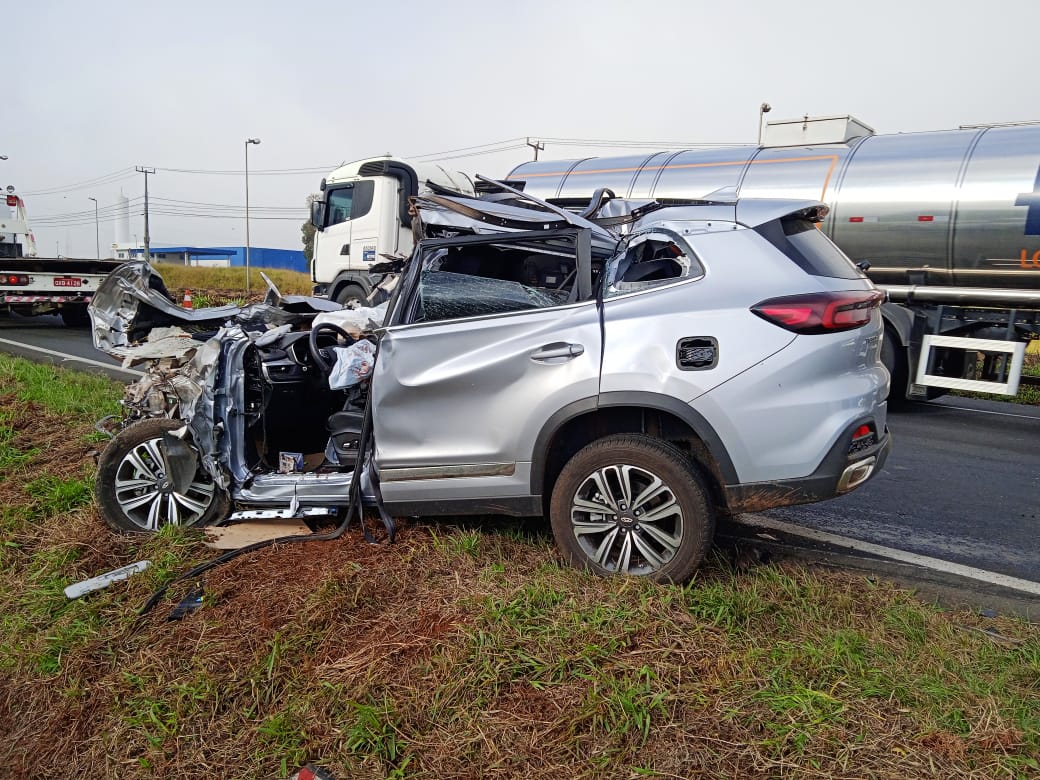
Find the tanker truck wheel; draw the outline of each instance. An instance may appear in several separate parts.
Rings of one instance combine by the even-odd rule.
[[[886,327],[880,357],[882,363],[889,372],[891,378],[888,402],[890,408],[902,408],[913,402],[906,397],[909,389],[909,375],[907,349],[898,342],[898,337],[893,329]],[[945,388],[927,387],[925,400],[932,400],[946,395],[949,391]]]
[[[896,334],[893,329],[885,327],[880,357],[882,363],[890,374],[890,390],[888,400],[890,406],[896,407],[908,403],[906,396],[908,388],[908,363],[906,349],[898,343]]]

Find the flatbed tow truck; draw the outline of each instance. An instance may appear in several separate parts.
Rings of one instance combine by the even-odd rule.
[[[120,265],[120,261],[61,257],[51,258],[37,256],[36,243],[27,218],[24,200],[9,186],[0,203],[0,316],[12,313],[27,316],[58,313],[68,327],[84,327],[90,324],[87,307],[104,277]]]

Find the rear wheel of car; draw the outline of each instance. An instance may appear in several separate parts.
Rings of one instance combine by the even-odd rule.
[[[162,434],[183,427],[183,423],[167,419],[151,419],[136,423],[124,430],[109,443],[99,460],[95,492],[103,519],[113,529],[120,532],[154,532],[166,525],[202,526],[225,517],[230,507],[229,497],[200,466],[185,489],[177,491],[170,481],[170,467]]]
[[[598,574],[624,574],[647,577],[658,582],[682,582],[689,579],[708,553],[714,533],[716,512],[703,481],[688,457],[681,450],[662,440],[639,434],[609,436],[585,446],[565,464],[553,489],[550,507],[551,524],[558,547],[572,565],[587,568]]]

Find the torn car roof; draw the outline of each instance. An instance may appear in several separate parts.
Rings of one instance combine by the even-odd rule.
[[[134,358],[134,345],[146,339],[155,328],[178,327],[187,333],[214,332],[229,321],[237,321],[247,327],[252,322],[261,330],[285,324],[305,321],[319,311],[340,310],[341,305],[329,300],[287,295],[284,299],[273,289],[267,297],[282,304],[263,303],[244,306],[230,305],[187,310],[179,306],[170,298],[161,277],[143,260],[135,260],[123,264],[107,276],[97,289],[88,308],[92,318],[92,337],[95,348],[121,359]]]

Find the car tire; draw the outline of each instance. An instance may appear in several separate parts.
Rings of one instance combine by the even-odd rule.
[[[86,304],[80,304],[64,306],[59,311],[62,320],[66,327],[77,328],[88,327],[91,323]]]
[[[639,433],[608,436],[584,447],[566,463],[555,483],[550,504],[550,518],[557,546],[569,564],[603,575],[622,574],[641,576],[663,583],[685,582],[693,575],[710,548],[714,534],[716,513],[707,489],[693,462],[683,451],[662,440]]]
[[[348,285],[338,290],[333,300],[346,308],[362,307],[366,305],[365,294],[361,288],[355,285]]]
[[[102,517],[108,526],[120,533],[148,533],[157,531],[165,525],[203,526],[224,518],[230,509],[230,501],[226,491],[217,485],[209,474],[199,468],[187,491],[182,494],[162,489],[162,480],[169,471],[162,442],[163,434],[183,427],[183,422],[164,418],[143,420],[125,429],[110,442],[99,458],[95,494]]]

